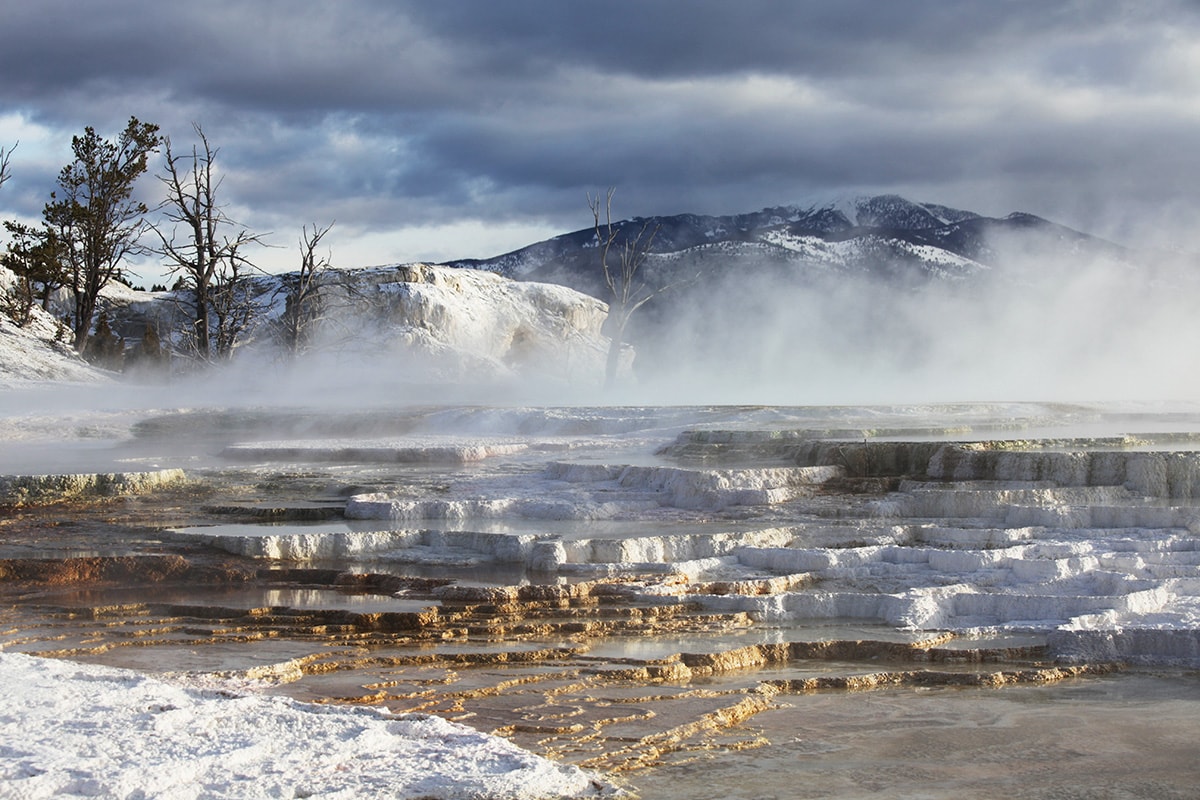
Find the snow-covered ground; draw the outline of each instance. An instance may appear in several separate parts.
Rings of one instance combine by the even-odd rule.
[[[0,716],[0,796],[14,800],[63,797],[145,798],[347,798],[533,799],[602,796],[602,786],[584,771],[545,760],[502,740],[432,716],[412,715],[393,716],[375,709],[312,705],[252,693],[250,683],[235,684],[177,676],[169,681],[105,667],[0,652],[0,681],[6,689]]]
[[[27,326],[17,327],[5,313],[0,313],[0,391],[40,384],[48,381],[90,383],[110,383],[113,376],[95,368],[78,358],[64,341],[70,338],[69,332],[60,331],[59,321],[36,305],[31,312],[32,318]],[[4,295],[12,287],[14,280],[12,272],[0,265],[0,295]]]
[[[393,394],[398,383],[435,382],[442,385],[536,385],[542,389],[574,387],[595,391],[603,377],[609,339],[600,332],[608,309],[603,302],[562,286],[511,280],[489,272],[416,264],[333,271],[319,275],[321,315],[304,330],[308,341],[304,358],[294,362],[282,349],[278,333],[287,295],[284,276],[256,276],[250,284],[256,314],[241,334],[227,376],[228,392],[256,386],[274,402],[287,401],[291,389],[307,392],[337,384],[386,384]],[[0,313],[0,390],[26,388],[49,382],[111,383],[118,375],[98,369],[76,356],[67,343],[71,336],[53,315],[35,307],[29,324],[20,328]],[[137,291],[114,281],[101,292],[100,304],[115,331],[127,340],[127,358],[150,326],[174,352],[174,374],[193,371],[187,293]],[[141,370],[137,381],[161,386],[167,376]],[[59,314],[67,310],[68,295],[60,289],[50,307]],[[0,295],[14,283],[13,273],[0,266]],[[192,383],[214,382],[214,372]]]

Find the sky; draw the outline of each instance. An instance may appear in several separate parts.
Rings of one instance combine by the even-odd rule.
[[[924,2],[741,0],[567,2],[563,0],[374,0],[163,3],[158,0],[0,0],[0,147],[12,148],[11,179],[0,191],[0,218],[36,221],[60,170],[70,159],[70,139],[88,126],[114,137],[131,116],[160,125],[178,149],[191,150],[196,123],[218,149],[219,197],[231,219],[271,243],[256,258],[268,270],[294,269],[302,226],[335,224],[327,242],[336,267],[494,256],[591,223],[586,194],[614,187],[613,216],[741,212],[853,194],[890,192],[996,216],[1021,210],[1118,241],[1187,249],[1200,206],[1200,4],[1162,0],[1048,3],[1043,0]],[[138,189],[153,205],[162,188],[148,176]]]

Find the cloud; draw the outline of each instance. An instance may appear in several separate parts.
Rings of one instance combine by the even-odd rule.
[[[115,132],[130,114],[158,123],[180,142],[198,121],[221,151],[225,195],[243,223],[291,241],[300,224],[331,220],[381,246],[393,235],[387,258],[420,259],[461,244],[463,255],[484,255],[482,231],[567,230],[587,226],[585,191],[619,185],[621,215],[682,212],[730,213],[841,191],[892,191],[994,214],[1025,210],[1100,234],[1125,235],[1196,215],[1200,160],[1192,144],[1200,133],[1200,19],[1194,6],[1183,2],[1042,2],[880,3],[863,0],[796,3],[777,0],[579,4],[526,0],[445,3],[299,0],[192,5],[116,0],[83,4],[48,0],[9,7],[0,36],[0,143],[26,139],[30,127],[68,141],[86,125]],[[48,195],[58,166],[22,145],[0,202],[0,216],[36,214],[36,197]],[[398,244],[429,240],[406,229],[457,231],[442,247]]]

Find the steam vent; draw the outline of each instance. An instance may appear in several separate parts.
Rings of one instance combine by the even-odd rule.
[[[1112,412],[1084,406],[1011,405],[908,408],[426,408],[387,412],[179,412],[136,421],[102,474],[0,476],[0,650],[163,673],[201,675],[294,699],[430,714],[505,737],[536,753],[591,770],[648,797],[704,796],[688,765],[737,763],[740,758],[775,767],[857,746],[816,722],[828,703],[863,720],[854,737],[897,735],[864,721],[936,701],[949,726],[968,723],[1001,698],[1035,704],[1040,692],[1088,691],[1097,697],[1163,674],[1191,676],[1200,664],[1200,416]],[[862,779],[846,756],[813,778],[815,787]],[[1102,756],[1094,753],[1063,768],[1092,771]]]

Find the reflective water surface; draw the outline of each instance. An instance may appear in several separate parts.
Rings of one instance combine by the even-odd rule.
[[[710,800],[787,800],[791,798],[917,798],[939,800],[1024,798],[1030,800],[1183,800],[1200,796],[1200,676],[1181,673],[1138,673],[1067,682],[1048,686],[1018,686],[997,690],[951,688],[815,694],[780,698],[781,708],[756,715],[747,727],[761,736],[761,745],[737,752],[714,753],[640,772],[631,780],[646,798]]]

